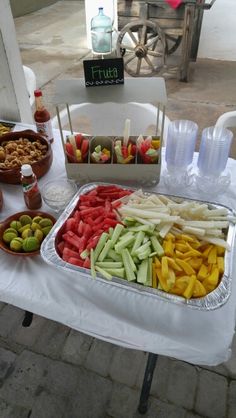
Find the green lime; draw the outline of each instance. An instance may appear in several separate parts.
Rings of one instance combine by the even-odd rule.
[[[31,225],[31,229],[34,231],[38,230],[37,229],[41,230],[41,229],[40,225],[36,222],[33,221]]]
[[[11,232],[17,235],[15,236],[18,236],[18,233],[15,228],[7,228],[4,232],[4,234],[9,232],[10,233]]]
[[[19,230],[22,226],[21,222],[16,220],[14,220],[10,223],[10,227],[15,229],[15,230],[19,231]]]
[[[28,215],[21,215],[19,219],[19,220],[23,226],[29,224],[33,223],[32,222],[32,218]]]
[[[47,218],[42,219],[39,223],[40,226],[41,228],[50,227],[48,226],[52,227],[53,223],[51,219]]]
[[[40,246],[40,244],[37,238],[33,236],[31,237],[25,238],[23,242],[23,250],[26,252],[30,252],[38,250]]]
[[[10,247],[12,251],[18,252],[22,250],[22,248],[23,240],[21,238],[17,237],[17,238],[12,239],[10,243]]]
[[[17,231],[14,232],[16,233],[10,232],[4,232],[3,237],[3,241],[6,243],[10,243],[13,239],[17,237]]]
[[[26,230],[30,228],[31,228],[31,224],[29,223],[23,226],[19,229],[19,233],[22,234],[24,230]]]
[[[49,233],[52,228],[52,226],[47,226],[43,228],[42,229],[44,236],[45,236]]]
[[[34,235],[38,240],[40,243],[41,243],[44,237],[44,234],[42,230],[38,229],[36,231],[35,229]]]
[[[29,228],[25,229],[22,233],[21,236],[23,239],[33,236],[33,231]]]
[[[35,216],[32,221],[32,222],[37,223],[39,223],[43,218],[40,216]]]

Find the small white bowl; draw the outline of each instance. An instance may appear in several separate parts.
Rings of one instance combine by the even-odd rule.
[[[52,209],[57,212],[63,211],[77,191],[77,186],[75,182],[71,180],[67,179],[60,179],[58,180],[53,180],[49,181],[43,185],[41,192],[42,192],[42,197],[45,203]]]

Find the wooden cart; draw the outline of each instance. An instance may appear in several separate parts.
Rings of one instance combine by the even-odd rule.
[[[127,73],[133,76],[151,76],[156,74],[166,67],[167,60],[167,56],[173,54],[181,44],[181,53],[179,65],[179,79],[182,81],[188,81],[188,75],[189,61],[196,61],[200,34],[204,9],[210,9],[215,0],[208,3],[204,0],[184,0],[180,7],[176,9],[171,8],[164,0],[158,0],[150,2],[143,0],[118,0],[118,26],[119,34],[117,42],[117,55],[124,57],[124,67]]]

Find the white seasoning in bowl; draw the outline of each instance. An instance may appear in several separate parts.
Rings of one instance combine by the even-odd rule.
[[[50,200],[59,201],[57,202],[65,201],[69,200],[74,194],[74,190],[71,188],[66,188],[62,185],[58,185],[60,184],[56,185],[51,185],[48,189],[45,194],[45,198],[46,198]]]

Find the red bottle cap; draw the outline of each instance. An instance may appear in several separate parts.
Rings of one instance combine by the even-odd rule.
[[[34,96],[37,97],[43,96],[42,95],[42,94],[41,90],[35,90],[34,92]]]

